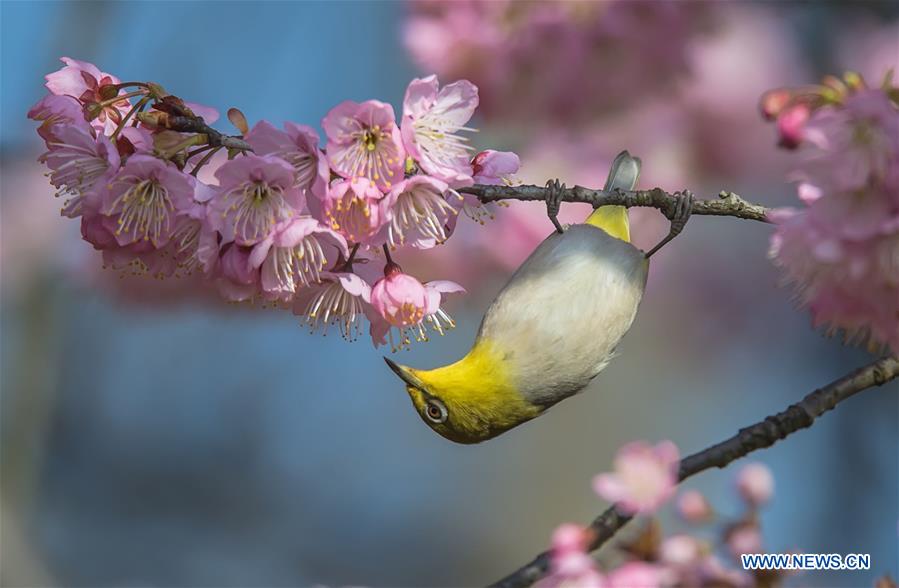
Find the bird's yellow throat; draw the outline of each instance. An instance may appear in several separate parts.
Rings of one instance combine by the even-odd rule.
[[[492,341],[480,338],[467,355],[455,363],[431,370],[414,370],[410,368],[410,372],[423,384],[426,392],[444,402],[451,416],[452,426],[438,432],[457,442],[471,443],[485,440],[539,415],[542,409],[528,402],[518,390],[512,377],[509,363],[511,350],[502,350]],[[409,392],[418,411],[422,411],[425,400],[422,393],[410,387]]]
[[[623,206],[611,205],[598,207],[585,221],[585,224],[589,224],[602,229],[611,236],[617,238],[626,242],[630,242],[629,222],[627,208]]]

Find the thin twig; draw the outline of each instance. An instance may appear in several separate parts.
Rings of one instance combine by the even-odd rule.
[[[588,189],[581,186],[576,186],[562,190],[561,201],[587,203],[597,207],[603,205],[620,205],[628,207],[650,207],[657,208],[670,218],[674,213],[675,200],[674,195],[659,188],[633,191],[609,191]],[[694,200],[692,214],[697,215],[730,216],[747,220],[770,222],[767,216],[769,209],[745,200],[736,193],[721,191],[717,199]],[[507,186],[503,185],[480,185],[458,188],[458,191],[477,196],[481,202],[488,203],[503,200],[546,201],[546,187],[530,185]]]
[[[679,470],[679,482],[710,468],[722,468],[754,451],[766,448],[797,431],[811,426],[818,417],[836,407],[839,403],[864,390],[881,385],[899,377],[899,357],[886,357],[873,362],[809,394],[780,413],[768,417],[762,421],[742,429],[733,437],[682,459]],[[546,575],[549,568],[550,552],[543,552],[529,563],[492,585],[491,588],[516,588],[529,586]],[[589,551],[597,550],[633,518],[611,507],[589,524],[594,537],[589,546]]]

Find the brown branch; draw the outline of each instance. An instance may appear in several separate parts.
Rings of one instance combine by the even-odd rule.
[[[594,190],[578,186],[562,190],[562,201],[571,202],[587,203],[597,207],[603,205],[622,205],[628,207],[650,207],[657,208],[670,218],[674,211],[674,196],[658,187],[648,190],[626,191],[616,190],[612,191]],[[729,216],[749,220],[764,222],[770,222],[767,217],[768,209],[760,205],[748,202],[735,193],[721,191],[716,199],[694,201],[692,214],[697,215]],[[474,195],[485,203],[503,200],[546,201],[546,188],[532,185],[507,186],[503,185],[475,185],[458,189],[458,191]]]
[[[685,458],[681,462],[679,472],[679,482],[712,467],[722,468],[754,451],[766,448],[797,431],[811,426],[818,417],[836,407],[839,403],[864,390],[881,385],[899,377],[899,357],[886,357],[873,362],[809,394],[804,398],[781,412],[740,430],[735,436]],[[549,568],[550,557],[549,552],[543,552],[532,561],[491,586],[495,588],[515,588],[529,586],[546,575]],[[631,520],[632,516],[624,514],[612,507],[596,518],[590,525],[594,538],[589,546],[589,552],[598,549]]]

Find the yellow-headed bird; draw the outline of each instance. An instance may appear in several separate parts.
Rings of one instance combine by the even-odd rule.
[[[425,423],[445,438],[461,443],[475,443],[487,440],[540,415],[554,404],[580,391],[607,365],[635,317],[645,287],[650,255],[681,231],[693,204],[690,193],[679,196],[670,234],[646,255],[631,244],[626,207],[606,205],[596,209],[583,223],[563,229],[556,219],[562,187],[557,181],[548,183],[547,211],[558,231],[545,239],[514,274],[486,312],[473,347],[465,357],[453,364],[430,370],[420,370],[398,365],[385,357],[388,364],[406,384],[413,405]],[[624,151],[613,162],[605,190],[632,190],[639,176],[641,161]]]

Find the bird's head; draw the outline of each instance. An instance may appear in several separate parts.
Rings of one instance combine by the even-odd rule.
[[[431,370],[418,370],[397,364],[385,357],[387,364],[403,381],[416,411],[429,427],[445,438],[458,443],[469,444],[481,442],[494,437],[540,414],[542,409],[526,401],[511,383],[498,364],[489,369],[484,369],[484,359],[473,351],[465,358],[448,366]]]

